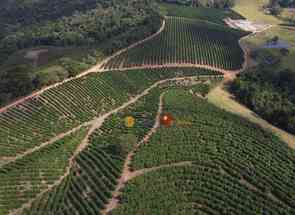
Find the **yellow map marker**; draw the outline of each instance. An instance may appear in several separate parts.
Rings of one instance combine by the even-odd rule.
[[[135,121],[134,117],[130,116],[127,116],[124,121],[125,121],[125,126],[129,128],[133,127],[135,123]]]

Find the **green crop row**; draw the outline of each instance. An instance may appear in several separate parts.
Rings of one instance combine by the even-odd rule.
[[[86,129],[82,128],[81,130],[52,144],[30,154],[22,158],[8,164],[0,168],[0,214],[6,214],[11,210],[19,208],[33,198],[34,198],[41,192],[46,189],[61,177],[64,173],[65,169],[69,164],[69,160],[73,154],[77,146],[86,134]]]
[[[101,212],[109,202],[115,189],[122,172],[124,161],[130,151],[143,137],[153,125],[158,109],[159,98],[161,90],[156,88],[147,95],[143,97],[136,103],[117,113],[110,116],[101,127],[94,132],[89,139],[90,143],[88,147],[78,155],[74,162],[75,164],[71,170],[70,175],[61,184],[34,201],[31,207],[25,210],[23,214],[27,215],[65,214],[92,214],[94,215],[101,214]],[[125,127],[125,117],[130,116],[134,117],[135,123],[133,127]]]
[[[166,20],[166,26],[163,32],[154,38],[139,45],[115,57],[103,66],[107,69],[113,69],[152,65],[177,64],[199,64],[208,65],[225,69],[240,69],[244,60],[243,52],[239,45],[238,41],[245,33],[225,28],[225,27],[199,20],[174,17],[168,17]]]
[[[107,112],[121,105],[131,97],[141,93],[145,89],[149,87],[156,82],[161,80],[178,76],[209,75],[215,76],[220,74],[217,72],[207,70],[186,68],[187,69],[176,68],[174,69],[144,70],[137,70],[121,72],[108,72],[100,74],[93,74],[64,83],[64,84],[46,91],[42,94],[38,96],[26,101],[19,105],[9,109],[5,112],[0,114],[0,158],[3,156],[11,157],[24,152],[49,140],[60,133],[68,131],[79,125]]]
[[[149,168],[186,161],[191,161],[194,165],[188,168],[195,170],[198,165],[198,170],[190,176],[180,170],[178,180],[182,180],[183,185],[172,180],[174,172],[167,169],[168,176],[155,173],[134,180],[125,190],[122,200],[123,204],[115,214],[135,214],[139,211],[144,214],[159,214],[163,211],[176,210],[178,214],[190,214],[191,210],[182,213],[177,211],[175,207],[189,206],[196,205],[199,212],[204,209],[221,214],[255,214],[259,213],[276,214],[294,214],[295,187],[294,183],[295,175],[294,169],[295,159],[295,152],[277,137],[242,118],[222,110],[191,94],[186,90],[173,89],[164,95],[164,112],[171,114],[176,121],[172,127],[162,127],[153,135],[148,143],[141,146],[134,157],[132,168],[136,170],[144,168]],[[187,182],[190,187],[186,190],[179,191],[173,197],[184,195],[184,200],[179,199],[165,200],[170,194],[170,186],[185,186]],[[179,121],[190,122],[183,126],[179,125]],[[159,177],[165,178],[165,182],[158,182]],[[148,193],[140,197],[138,193]],[[202,176],[210,171],[210,175]],[[150,208],[153,204],[157,209]],[[199,168],[205,168],[202,172]],[[187,178],[191,176],[191,181]],[[157,199],[157,203],[152,199]],[[154,196],[158,196],[161,200]]]

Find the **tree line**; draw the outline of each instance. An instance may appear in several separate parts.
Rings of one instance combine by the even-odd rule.
[[[0,65],[6,62],[9,57],[18,51],[23,49],[41,46],[72,47],[98,47],[105,55],[109,55],[117,50],[127,46],[155,32],[160,28],[161,22],[161,18],[153,5],[153,1],[143,0],[68,0],[12,1],[8,1],[0,3],[0,26],[4,27],[0,35]],[[16,65],[9,69],[0,71],[0,106],[19,96],[23,96],[38,88],[43,87],[42,83],[39,78],[30,67],[22,65]],[[74,76],[80,67],[74,66],[78,63],[72,62],[70,58],[70,66],[75,72],[69,71],[69,76]]]
[[[275,16],[280,15],[283,9],[284,8],[291,7],[295,7],[295,0],[270,0],[263,6],[269,10],[270,14],[275,15]]]
[[[204,1],[196,0],[161,0],[168,3],[175,3],[185,5],[190,5],[198,7],[199,6],[204,6],[214,8],[230,8],[234,6],[235,2],[235,0],[202,0]]]
[[[160,20],[158,15],[152,8],[150,3],[145,0],[137,1],[133,0],[129,1],[125,0],[121,1],[113,0],[107,5],[97,3],[95,9],[87,10],[86,12],[76,11],[70,16],[64,16],[54,20],[55,14],[53,18],[46,21],[36,22],[32,20],[38,19],[38,16],[32,16],[27,22],[34,23],[27,25],[22,22],[18,22],[19,28],[15,31],[4,36],[0,41],[0,62],[5,60],[8,56],[18,50],[30,47],[45,45],[62,46],[68,46],[91,45],[98,43],[125,33],[135,29],[139,26],[148,26],[147,31],[154,31],[159,26]],[[114,49],[114,46],[121,46],[122,38],[120,40],[107,44],[110,46],[105,49]],[[133,40],[131,38],[127,40]],[[134,37],[134,35],[129,36]]]
[[[239,101],[240,101],[265,119],[273,124],[294,134],[295,134],[295,72],[288,69],[274,72],[274,65],[268,66],[262,65],[258,67],[239,75],[237,79],[232,84],[230,88]]]

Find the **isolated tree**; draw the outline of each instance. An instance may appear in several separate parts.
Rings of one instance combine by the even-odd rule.
[[[282,11],[282,9],[279,3],[281,2],[278,0],[269,0],[269,4],[268,2],[267,7],[268,7],[271,14],[275,16],[281,15],[280,14]]]

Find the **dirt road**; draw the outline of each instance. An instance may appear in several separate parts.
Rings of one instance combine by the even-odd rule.
[[[139,143],[135,145],[133,149],[127,156],[124,163],[124,167],[120,178],[118,181],[118,184],[115,190],[112,194],[112,197],[108,205],[107,203],[105,210],[101,212],[103,213],[101,214],[106,214],[110,212],[112,210],[118,206],[119,201],[118,197],[121,195],[121,191],[130,178],[132,178],[133,172],[130,171],[130,167],[131,165],[132,159],[136,151],[139,147],[142,144],[147,143],[149,139],[157,130],[160,125],[160,118],[162,113],[163,107],[163,98],[164,94],[161,94],[159,102],[159,105],[156,117],[155,122],[152,128],[144,137]]]
[[[74,164],[74,161],[77,155],[86,148],[89,144],[89,138],[92,133],[97,129],[101,127],[103,123],[107,118],[113,114],[118,112],[124,109],[130,105],[136,102],[141,98],[149,93],[153,89],[162,84],[166,82],[171,81],[183,80],[189,78],[195,78],[195,75],[190,77],[184,77],[172,78],[159,81],[155,83],[141,93],[134,97],[130,99],[130,100],[119,107],[101,116],[94,119],[86,123],[90,128],[87,133],[85,137],[81,142],[69,160],[69,164],[65,171],[65,174],[61,176],[58,180],[38,194],[37,196],[33,198],[28,202],[24,204],[19,208],[11,211],[8,215],[16,215],[20,214],[26,208],[31,207],[32,203],[37,199],[47,192],[52,190],[57,186],[61,184],[64,179],[70,174],[71,169]],[[159,126],[159,119],[162,108],[162,103],[160,98],[159,109],[156,120],[157,121],[151,131],[146,135],[151,136],[156,130],[157,126]],[[131,162],[132,152],[127,159],[126,164],[128,167],[128,162]],[[148,139],[144,137],[142,141],[146,141]],[[36,150],[40,150],[40,147],[37,149]],[[44,148],[47,145],[43,145]],[[27,156],[30,153],[26,153]]]
[[[0,113],[2,113],[6,111],[10,108],[18,105],[22,103],[39,95],[48,90],[59,86],[65,83],[82,77],[87,75],[91,73],[95,73],[104,72],[102,68],[103,65],[113,58],[130,49],[153,38],[160,34],[165,28],[166,24],[166,20],[164,19],[160,28],[157,32],[148,37],[129,46],[104,59],[104,60],[98,63],[92,67],[82,72],[78,75],[74,77],[69,78],[62,81],[49,86],[45,87],[40,90],[34,92],[29,95],[19,99],[4,107],[0,108]]]

